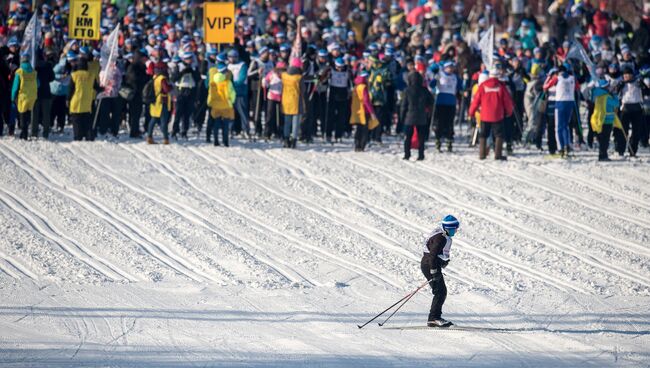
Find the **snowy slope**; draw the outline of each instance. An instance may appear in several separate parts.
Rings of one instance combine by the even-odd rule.
[[[645,152],[640,160],[597,164],[593,152],[582,153],[572,162],[545,160],[538,154],[526,151],[506,163],[480,162],[472,150],[428,156],[425,162],[402,162],[398,144],[360,154],[351,152],[350,146],[304,147],[294,151],[262,144],[238,144],[226,150],[191,141],[168,146],[122,143],[23,142],[4,138],[0,142],[0,363],[9,367],[131,366],[135,367],[328,366],[441,366],[464,367],[650,366],[650,166]],[[443,316],[460,325],[508,329],[504,331],[459,331],[383,330],[373,323],[361,330],[356,327],[422,283],[419,267],[423,237],[438,219],[449,212],[459,216],[462,226],[452,249],[452,261],[445,271],[449,293]],[[422,325],[428,313],[430,290],[416,296],[387,326]]]

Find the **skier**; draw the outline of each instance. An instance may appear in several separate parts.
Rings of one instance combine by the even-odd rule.
[[[448,327],[454,324],[441,317],[442,311],[442,307],[446,299],[447,291],[442,272],[442,268],[446,267],[450,259],[450,250],[452,243],[452,239],[459,227],[459,222],[453,215],[448,215],[443,218],[438,227],[435,228],[428,237],[424,245],[424,254],[421,263],[421,268],[422,272],[432,288],[433,298],[427,324],[428,327]]]

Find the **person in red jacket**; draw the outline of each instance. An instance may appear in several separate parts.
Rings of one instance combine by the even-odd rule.
[[[595,13],[593,17],[593,32],[604,39],[609,37],[611,24],[611,18],[607,10],[608,2],[605,0],[601,0],[599,4],[599,9]]]
[[[512,115],[513,111],[513,100],[505,85],[499,81],[499,75],[500,73],[498,69],[492,69],[489,74],[489,78],[479,85],[478,89],[471,103],[469,111],[469,116],[474,116],[475,112],[480,109],[481,119],[479,142],[479,159],[486,159],[488,152],[487,143],[487,139],[491,134],[494,140],[496,160],[505,160],[508,158],[503,155],[503,120],[507,117]]]

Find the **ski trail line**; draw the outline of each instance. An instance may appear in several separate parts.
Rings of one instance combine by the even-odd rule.
[[[207,220],[204,215],[199,213],[194,209],[171,198],[162,196],[152,191],[148,191],[141,186],[136,184],[125,178],[120,178],[114,173],[112,169],[87,156],[79,156],[86,164],[110,178],[112,180],[152,200],[176,213],[180,216],[194,223],[227,242],[244,256],[246,256],[252,259],[257,259],[291,282],[299,282],[304,281],[315,286],[316,284],[288,265],[268,255],[268,250],[254,244],[254,242],[241,234],[238,239],[245,242],[248,246],[266,254],[268,256],[256,255],[252,255],[244,249],[238,246],[232,234],[221,234],[214,230],[217,225]],[[171,207],[169,202],[177,207]]]
[[[588,199],[581,195],[574,193],[575,197],[562,193],[562,192],[547,185],[543,184],[527,179],[519,174],[509,173],[504,170],[501,170],[492,164],[487,163],[481,167],[484,169],[487,168],[492,172],[525,184],[531,186],[541,189],[555,196],[560,197],[577,204],[577,205],[588,208],[594,211],[602,213],[619,219],[625,222],[630,222],[647,229],[650,229],[650,223],[634,218],[624,216],[612,211],[605,207],[593,203]],[[466,158],[460,157],[464,162],[472,164],[476,167],[476,163]]]
[[[631,205],[645,210],[650,212],[650,206],[647,206],[640,202],[640,198],[633,198],[614,189],[600,184],[596,180],[589,181],[563,173],[551,170],[545,167],[538,167],[533,165],[529,165],[529,168],[546,174],[552,176],[576,183],[578,183],[592,190],[617,199],[622,202],[626,202]]]
[[[333,263],[354,273],[362,276],[368,278],[367,274],[371,274],[376,278],[394,287],[400,288],[400,285],[378,273],[361,269],[353,263],[324,250],[317,246],[312,245],[287,233],[283,233],[272,227],[267,225],[261,220],[240,210],[234,205],[214,196],[210,193],[202,189],[186,176],[173,168],[167,163],[160,160],[143,150],[132,147],[128,148],[138,152],[149,160],[155,162],[158,166],[162,168],[161,172],[183,186],[190,187],[207,198],[214,202],[244,218],[252,224],[256,225],[258,229],[264,229],[282,237],[299,246],[296,248],[300,250],[307,248],[315,252],[314,255],[326,259],[333,260]],[[207,160],[207,157],[202,157]]]
[[[459,245],[459,248],[485,261],[495,264],[500,267],[504,267],[542,282],[552,287],[565,292],[569,291],[566,288],[558,286],[558,284],[563,285],[571,290],[575,290],[580,292],[587,293],[587,291],[570,284],[564,283],[560,280],[553,280],[555,283],[549,281],[548,277],[532,269],[519,266],[516,261],[512,261],[502,258],[497,261],[492,254],[482,249],[473,246],[459,239],[455,239],[456,244]],[[405,230],[413,231],[413,228],[422,233],[430,231],[425,225],[420,225],[415,221],[406,225],[401,225]]]
[[[5,206],[25,220],[35,233],[57,245],[63,252],[80,261],[101,274],[108,278],[116,281],[120,280],[137,281],[136,277],[123,270],[111,263],[101,258],[85,247],[82,246],[73,239],[67,236],[48,221],[46,216],[36,210],[23,201],[19,200],[16,195],[0,187],[0,200]]]
[[[139,245],[148,254],[175,271],[179,274],[187,277],[195,281],[201,282],[210,277],[192,269],[191,265],[187,264],[186,260],[178,256],[173,253],[163,245],[146,234],[128,223],[123,217],[77,190],[69,186],[64,186],[43,171],[38,168],[26,158],[22,158],[12,149],[7,146],[0,146],[0,152],[4,152],[7,157],[13,156],[10,160],[18,167],[27,173],[34,181],[42,184],[46,187],[55,191],[63,195],[103,220],[116,230]]]
[[[399,226],[409,231],[413,231],[412,224],[407,224],[397,216],[388,214],[382,209],[369,204],[361,199],[339,189],[333,184],[326,179],[317,178],[307,170],[304,170],[295,164],[286,160],[278,155],[273,154],[269,151],[265,151],[266,155],[256,151],[253,151],[258,155],[263,158],[272,162],[276,165],[280,162],[284,162],[283,166],[297,177],[301,177],[324,190],[324,191],[342,199],[354,203],[359,207],[365,209],[388,222]],[[473,278],[460,271],[446,271],[454,278],[471,286],[478,284],[487,288],[496,290],[500,288],[486,283],[484,281]],[[420,258],[414,254],[412,259],[418,262]],[[381,236],[389,237],[382,233]],[[424,231],[424,227],[419,228]],[[327,183],[322,185],[320,182]]]
[[[500,201],[506,202],[509,206],[545,219],[567,230],[589,237],[594,241],[603,242],[603,239],[609,241],[608,245],[626,251],[630,249],[620,246],[623,245],[632,248],[644,256],[650,257],[650,252],[648,248],[628,240],[614,237],[605,232],[573,220],[571,218],[559,216],[549,212],[524,205],[519,204],[517,200],[514,200],[507,196],[493,190],[487,188],[477,181],[471,181],[457,177],[452,180],[442,175],[433,168],[427,165],[416,165],[414,169],[424,171],[450,183],[464,187],[467,191],[474,191],[485,195],[496,203]],[[582,232],[575,231],[575,228],[580,228]]]
[[[565,253],[573,256],[577,259],[593,267],[640,284],[646,287],[650,287],[650,279],[640,274],[630,272],[625,268],[611,264],[603,265],[601,260],[595,258],[573,249],[572,248],[550,238],[543,239],[531,231],[511,220],[505,217],[489,213],[471,204],[453,199],[454,196],[428,184],[426,188],[436,193],[444,198],[449,203],[455,203],[462,208],[468,208],[472,210],[474,214],[480,215],[489,221],[494,222],[497,218],[502,222],[511,224],[507,229],[512,232]],[[413,185],[412,185],[409,180],[409,185],[422,193],[427,193]],[[406,179],[400,182],[407,183]],[[351,163],[356,161],[347,161]],[[369,162],[365,161],[366,165]]]
[[[22,279],[21,274],[30,278],[35,279],[31,277],[26,273],[22,271],[19,267],[17,267],[15,263],[2,252],[0,252],[0,271],[15,279]]]
[[[559,278],[549,277],[547,273],[540,272],[530,267],[520,266],[514,261],[507,260],[504,258],[499,258],[498,262],[510,265],[514,270],[539,280],[545,280],[544,282],[550,285],[567,292],[566,288],[583,293],[590,294],[587,290],[560,279]],[[407,181],[395,177],[380,170],[369,164],[351,160],[344,157],[342,159],[354,165],[359,166],[371,171],[376,172],[385,177],[393,181],[407,186],[418,192],[435,199],[440,199],[434,197],[429,193]],[[479,214],[490,222],[494,222],[490,215],[486,215],[482,210],[468,204],[453,200],[442,195],[436,190],[429,187],[432,191],[436,192],[443,198],[445,203],[453,203],[460,208],[467,208]],[[468,252],[475,251],[477,256],[483,255],[493,262],[497,262],[492,254],[483,250],[479,250],[479,248],[473,247],[463,241],[456,240],[459,245],[466,247]],[[561,288],[557,285],[562,285],[564,288]],[[508,220],[504,219],[505,222],[511,222]]]

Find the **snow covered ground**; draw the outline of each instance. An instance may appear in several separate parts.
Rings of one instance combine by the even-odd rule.
[[[650,366],[650,158],[646,150],[640,160],[597,164],[594,152],[581,153],[573,161],[545,160],[540,154],[524,150],[506,163],[478,161],[476,151],[460,147],[458,154],[429,154],[425,162],[402,162],[398,144],[354,154],[350,145],[300,147],[294,151],[264,144],[238,143],[228,149],[192,141],[166,146],[148,146],[140,142],[113,143],[27,142],[4,138],[0,142],[0,361],[2,367],[236,367],[240,366],[429,367],[495,367]],[[419,267],[423,236],[446,213],[457,214],[463,226],[455,239],[450,266],[445,270],[449,292],[443,315],[459,325],[485,327],[485,331],[385,330],[373,323],[359,331],[358,326],[423,282]],[[428,289],[419,293],[385,326],[422,325],[426,319],[431,295]]]

